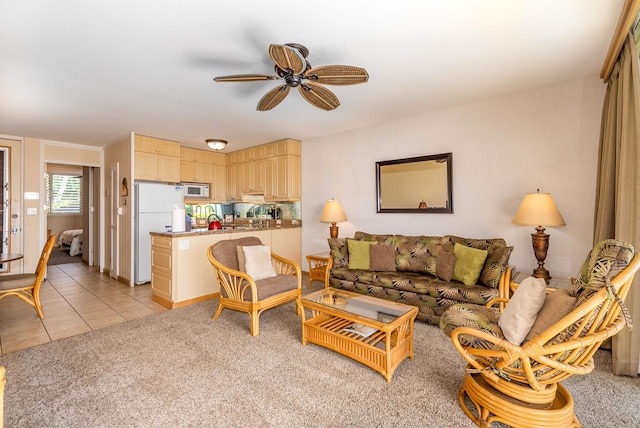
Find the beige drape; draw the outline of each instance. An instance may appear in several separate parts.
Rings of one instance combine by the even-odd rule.
[[[623,47],[619,58],[610,75],[603,107],[600,141],[595,211],[594,243],[607,238],[615,238],[631,243],[638,253],[640,249],[640,163],[640,76],[638,62],[638,57],[633,38],[630,34]],[[627,298],[627,305],[635,322],[636,327],[632,330],[625,329],[613,338],[613,370],[615,374],[633,376],[638,376],[640,356],[640,275],[636,275],[635,281]]]

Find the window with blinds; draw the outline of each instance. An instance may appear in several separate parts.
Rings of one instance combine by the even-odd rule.
[[[47,212],[51,214],[81,214],[82,200],[81,201],[82,191],[82,177],[73,175],[55,174],[49,174],[47,181]]]

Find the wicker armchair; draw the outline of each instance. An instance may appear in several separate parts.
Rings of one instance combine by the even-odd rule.
[[[0,276],[0,299],[10,296],[16,296],[28,304],[34,307],[40,319],[45,318],[40,300],[40,288],[46,272],[46,267],[56,240],[56,235],[51,233],[44,246],[34,273],[12,274]]]
[[[569,392],[560,382],[573,374],[588,374],[594,369],[593,356],[603,341],[617,334],[630,320],[623,303],[631,286],[635,273],[640,267],[640,258],[629,244],[613,240],[606,240],[596,245],[587,258],[576,281],[568,293],[576,298],[575,305],[568,308],[568,314],[542,332],[525,340],[521,345],[515,345],[506,340],[497,324],[502,310],[488,308],[496,301],[487,303],[487,308],[472,309],[469,305],[449,308],[441,318],[441,329],[450,335],[456,349],[467,362],[467,371],[458,396],[459,404],[467,416],[480,427],[488,427],[495,421],[515,427],[543,426],[548,427],[580,427],[574,412],[574,402]],[[468,407],[467,397],[475,407],[475,412]]]
[[[259,334],[259,316],[265,310],[296,299],[301,293],[301,269],[297,264],[274,253],[271,253],[271,259],[276,276],[255,281],[247,272],[242,272],[237,253],[237,247],[261,245],[260,239],[256,237],[243,238],[221,241],[209,247],[208,252],[208,258],[214,269],[216,277],[220,287],[220,297],[219,306],[213,318],[217,319],[223,309],[227,308],[248,313],[250,317],[250,333],[253,337]]]

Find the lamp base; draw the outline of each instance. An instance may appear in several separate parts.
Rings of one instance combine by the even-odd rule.
[[[338,227],[336,224],[336,222],[333,222],[329,228],[330,234],[330,238],[338,238]]]
[[[551,277],[548,270],[544,269],[544,260],[546,259],[549,242],[549,235],[544,232],[545,228],[539,225],[536,229],[537,233],[531,234],[534,253],[538,262],[538,267],[534,269],[532,276],[536,278],[543,278],[548,285],[550,283]]]

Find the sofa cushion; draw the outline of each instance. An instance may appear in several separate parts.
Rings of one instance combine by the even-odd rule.
[[[624,269],[632,260],[634,253],[633,245],[618,240],[608,239],[597,243],[589,253],[575,281],[569,289],[569,294],[579,298],[578,305],[595,293],[604,286],[607,278],[611,279]]]
[[[465,246],[456,242],[454,249],[455,257],[456,257],[453,274],[453,279],[461,282],[467,285],[475,285],[482,271],[487,255],[487,251]]]
[[[436,264],[436,276],[441,279],[448,282],[452,279],[456,259],[455,254],[452,250],[448,251],[443,249],[437,257]]]
[[[235,270],[239,270],[239,267],[236,246],[244,246],[263,245],[259,238],[255,237],[244,237],[244,238],[225,240],[219,242],[213,245],[211,252],[214,258],[227,267]]]
[[[297,276],[285,274],[279,274],[274,277],[267,278],[256,281],[257,299],[259,301],[284,292],[296,289],[298,284]],[[243,296],[244,300],[251,301],[251,288],[247,287],[244,292]],[[223,288],[221,288],[222,293]]]
[[[520,345],[528,334],[536,320],[537,314],[545,302],[546,290],[546,281],[542,278],[527,277],[521,282],[506,306],[502,313],[498,323],[502,330],[505,338],[510,342],[516,345]]]
[[[369,270],[374,271],[388,271],[392,272],[396,270],[395,262],[396,248],[390,245],[371,245],[369,249],[370,251],[370,259]]]
[[[506,247],[506,241],[501,238],[479,239],[465,238],[452,235],[445,235],[443,238],[443,242],[453,244],[458,243],[473,248],[490,251],[492,247]],[[481,272],[481,276],[485,275],[487,283],[481,282],[482,284],[493,287],[493,285],[487,285],[489,284],[493,284],[496,270],[502,270],[501,274],[506,268],[508,262],[508,258],[503,268],[496,268],[496,266],[488,265],[485,261],[485,266]],[[495,287],[497,288],[498,284],[496,283]],[[484,272],[486,268],[487,272]],[[499,281],[499,275],[498,277],[498,283]]]
[[[348,239],[349,263],[348,265],[349,269],[361,269],[368,270],[370,263],[370,247],[378,243],[374,241],[363,241],[351,239]]]
[[[260,246],[244,246],[243,250],[245,257],[245,272],[256,281],[263,279],[275,277],[276,273],[271,260],[271,247],[262,245]]]
[[[500,312],[495,308],[489,308],[467,304],[457,304],[447,309],[442,315],[439,324],[442,331],[448,336],[458,327],[470,327],[482,331],[498,338],[504,339],[504,335],[498,323],[500,318]],[[459,335],[460,342],[465,346],[482,349],[493,349],[494,345],[489,341],[480,338],[476,336],[466,335]]]
[[[346,238],[329,238],[328,243],[330,251],[330,255],[333,259],[333,267],[338,268],[347,268],[349,264],[349,258],[348,247]]]
[[[567,289],[559,289],[547,294],[543,305],[537,315],[534,323],[526,337],[525,342],[530,340],[546,330],[571,312],[575,307],[578,298],[569,295]]]
[[[387,293],[403,293],[408,292],[429,295],[441,302],[448,301],[452,304],[459,303],[472,303],[480,305],[484,305],[490,300],[498,297],[498,290],[479,285],[467,286],[462,283],[455,281],[448,282],[430,275],[408,272],[375,272],[367,270],[352,270],[345,268],[332,268],[330,277],[331,285],[343,282],[355,283],[364,290],[370,287],[375,286],[387,289]]]
[[[514,247],[510,246],[500,246],[492,245],[488,250],[487,258],[478,281],[483,285],[494,288],[498,288],[500,279],[508,264],[509,259]]]

